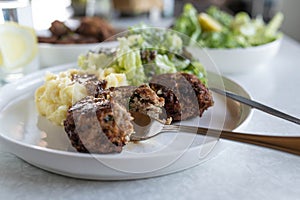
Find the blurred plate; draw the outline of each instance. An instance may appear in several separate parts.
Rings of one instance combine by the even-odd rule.
[[[0,91],[0,141],[6,150],[14,154],[29,163],[43,169],[63,175],[79,178],[101,180],[115,180],[144,178],[158,176],[180,171],[204,162],[221,150],[216,147],[218,139],[200,135],[180,133],[166,133],[147,141],[139,143],[130,143],[124,147],[123,151],[119,154],[88,154],[75,152],[71,146],[63,127],[56,126],[52,124],[44,118],[39,116],[36,109],[34,101],[34,93],[37,88],[43,84],[45,72],[49,71],[56,73],[76,66],[76,63],[45,69],[26,77],[14,83],[4,86]],[[214,95],[215,105],[206,111],[201,119],[198,117],[181,123],[191,125],[198,125],[206,127],[221,128],[223,127],[230,130],[235,129],[248,120],[251,113],[251,108],[227,99],[219,95]],[[248,98],[250,98],[248,94],[244,89],[234,82],[228,79],[209,73],[208,76],[210,82],[214,83],[216,79],[222,78],[226,89]]]
[[[104,43],[108,43],[110,44],[112,42],[107,42],[103,41],[105,42],[93,43],[84,43],[78,44],[80,43],[64,44],[42,43],[38,44],[39,51],[39,55],[40,67],[43,68],[74,62],[76,62],[79,55],[84,54],[86,54],[88,51],[93,50],[100,45],[104,44],[105,45]],[[64,22],[64,24],[72,30],[76,30],[80,24],[80,19],[69,19]],[[38,36],[43,37],[49,37],[53,34],[48,30],[37,30],[36,32]],[[115,28],[114,29],[116,34],[120,33],[120,32],[124,31],[123,29]],[[111,34],[111,38],[114,38],[116,36],[112,35]]]
[[[85,54],[90,50],[92,50],[96,48],[99,44],[100,43],[84,44],[54,44],[44,43],[40,43],[38,44],[39,50],[39,60],[41,68],[43,68],[51,66],[59,65],[72,62],[76,62],[79,55],[84,54]]]
[[[194,56],[199,59],[200,62],[205,66],[213,61],[221,73],[226,74],[240,74],[249,73],[260,68],[265,67],[268,63],[271,60],[275,57],[279,50],[282,39],[278,39],[270,43],[254,47],[241,48],[223,49],[202,49],[195,47],[187,47],[187,50]]]
[[[99,48],[110,48],[115,47],[118,45],[118,41],[109,41],[111,42],[106,42],[87,44],[52,44],[40,43],[39,46],[39,59],[41,68],[45,68],[47,67],[60,65],[68,63],[77,62],[78,56],[84,54],[82,55],[86,54],[91,50],[96,50]]]

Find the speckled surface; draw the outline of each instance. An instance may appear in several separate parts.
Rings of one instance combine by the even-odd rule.
[[[128,181],[88,181],[69,178],[57,175],[38,169],[8,153],[4,153],[4,149],[0,147],[0,199],[92,199],[128,199],[132,200],[137,199],[141,200],[154,199],[263,199],[300,199],[300,157],[276,151],[229,141],[222,140],[219,142],[220,152],[216,156],[199,166],[177,173],[165,176],[147,179]],[[254,99],[296,116],[300,117],[300,66],[299,62],[300,50],[300,44],[289,38],[285,37],[278,55],[266,68],[247,75],[230,75],[229,77],[244,87]],[[240,131],[267,134],[300,135],[300,127],[291,123],[255,110],[251,119],[248,124],[239,129]]]

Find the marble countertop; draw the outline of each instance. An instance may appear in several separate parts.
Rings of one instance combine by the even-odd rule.
[[[218,146],[221,150],[218,154],[202,164],[184,171],[160,177],[128,181],[89,181],[70,178],[50,173],[32,166],[0,148],[0,199],[82,199],[111,199],[141,199],[145,200],[150,199],[238,199],[299,199],[300,193],[300,157],[282,152],[225,140],[220,140]],[[246,75],[233,75],[227,76],[240,84],[249,92],[253,99],[300,118],[300,67],[299,63],[300,49],[300,44],[286,36],[282,43],[278,56],[262,69]],[[239,130],[245,132],[265,134],[300,135],[300,127],[296,125],[261,112],[254,109],[251,120]]]

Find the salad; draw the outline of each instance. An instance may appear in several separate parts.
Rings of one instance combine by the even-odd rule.
[[[242,48],[261,45],[274,41],[281,37],[282,33],[279,30],[284,17],[282,13],[278,12],[270,21],[269,23],[265,23],[261,15],[253,19],[245,12],[240,12],[233,16],[225,12],[214,6],[209,7],[204,13],[198,13],[192,4],[186,4],[181,15],[176,19],[174,24],[173,29],[187,35],[193,40],[198,42],[202,47],[213,48]]]
[[[92,71],[100,73],[121,73],[126,75],[127,80],[129,85],[139,85],[148,82],[152,76],[167,73],[184,72],[196,75],[200,79],[203,84],[207,84],[206,72],[201,63],[196,60],[184,49],[181,37],[175,31],[148,27],[143,24],[130,28],[126,36],[118,38],[119,45],[114,50],[110,49],[101,49],[96,52],[90,52],[86,55],[79,56],[78,61],[78,65],[84,70]]]

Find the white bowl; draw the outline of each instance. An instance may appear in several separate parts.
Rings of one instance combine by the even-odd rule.
[[[39,57],[40,67],[43,68],[51,66],[59,65],[67,63],[76,62],[79,55],[84,54],[91,50],[95,49],[99,44],[100,43],[80,44],[57,44],[39,43]]]
[[[205,66],[210,64],[213,62],[219,71],[224,74],[235,74],[248,73],[264,66],[267,65],[270,60],[275,57],[280,47],[281,38],[270,43],[258,46],[245,48],[223,49],[203,49],[196,47],[188,47],[187,50],[194,56],[199,59],[200,62]]]

